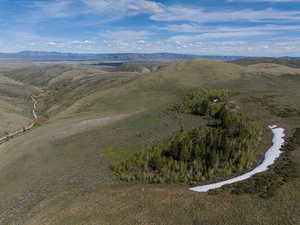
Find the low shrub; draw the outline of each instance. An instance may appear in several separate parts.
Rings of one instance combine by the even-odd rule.
[[[299,172],[300,168],[299,164],[293,159],[292,155],[292,151],[294,151],[300,147],[300,129],[297,129],[293,136],[286,140],[286,144],[281,149],[283,152],[281,156],[271,168],[267,171],[263,173],[257,174],[251,178],[245,181],[231,185],[223,188],[226,189],[231,189],[232,194],[242,194],[244,193],[257,195],[263,198],[270,198],[274,196],[276,192],[280,187],[286,183],[291,181],[299,176]]]

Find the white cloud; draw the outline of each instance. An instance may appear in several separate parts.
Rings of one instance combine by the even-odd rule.
[[[291,39],[300,33],[300,9],[281,10],[270,8],[258,10],[250,9],[238,10],[234,7],[225,9],[215,7],[210,9],[191,7],[184,5],[169,5],[147,0],[54,0],[44,1],[34,0],[36,3],[31,3],[28,11],[18,17],[22,21],[13,28],[1,29],[0,46],[2,52],[6,49],[17,50],[25,49],[40,50],[51,50],[77,52],[170,52],[202,54],[221,54],[232,55],[236,54],[247,55],[268,55],[272,56],[283,55],[297,55],[300,51],[300,40]],[[151,24],[158,24],[162,27],[151,25],[140,30],[132,24],[125,25],[121,28],[114,24],[109,28],[104,29],[95,25],[111,19],[118,19],[139,14],[145,14],[152,20]],[[74,17],[81,14],[88,19],[79,21],[77,17],[57,25],[60,31],[66,26],[74,30],[74,23],[79,31],[77,35],[69,38],[66,32],[54,33],[55,28],[51,19]],[[37,35],[28,31],[42,31],[40,24],[36,27],[33,23],[48,20],[52,22],[48,33],[53,31],[53,37],[42,33]],[[255,22],[256,26],[246,27],[236,26],[245,21]],[[288,0],[251,0],[254,1],[271,1],[276,2]],[[29,32],[22,32],[18,28],[25,24],[22,29]],[[30,25],[26,27],[26,22],[31,20]],[[16,32],[8,32],[10,29],[14,29]],[[281,37],[281,39],[275,41],[275,37]],[[45,24],[44,31],[48,28]],[[222,24],[230,24],[223,27]],[[245,1],[243,0],[231,0],[235,1]],[[211,23],[219,25],[209,25]]]
[[[160,30],[165,30],[173,32],[184,33],[195,33],[207,31],[208,28],[206,27],[200,26],[197,24],[174,24],[164,27],[155,27]]]
[[[136,14],[142,14],[146,13],[151,14],[162,13],[164,10],[164,6],[163,4],[152,1],[142,0],[117,0],[119,1],[113,0],[82,0],[88,7],[90,12],[98,13],[99,15],[103,15],[113,17],[122,17],[127,15]]]
[[[155,13],[162,13],[164,10],[164,5],[161,4],[153,1],[137,0],[129,1],[127,0],[128,7],[130,10],[134,10],[142,12]]]
[[[274,33],[263,31],[248,32],[240,31],[236,31],[234,32],[216,32],[206,33],[194,35],[181,35],[175,36],[170,38],[170,40],[179,41],[191,42],[203,40],[215,40],[233,38],[237,38],[253,36],[262,36],[271,35]]]
[[[202,23],[212,22],[249,21],[259,22],[266,21],[300,21],[300,11],[283,11],[277,10],[270,8],[262,10],[254,10],[250,9],[238,10],[222,10],[208,11],[201,8],[189,8],[182,6],[175,6],[167,7],[167,10],[163,12],[154,14],[150,17],[152,20],[159,21],[186,21]]]
[[[90,45],[96,43],[94,41],[86,40],[81,41],[79,40],[74,40],[69,43],[73,44],[78,45],[76,44],[83,45]]]
[[[35,14],[33,15],[34,17],[43,18],[62,18],[69,17],[76,14],[77,12],[72,8],[73,2],[72,0],[56,0],[54,1],[46,1],[48,2],[41,1],[37,1],[32,3],[29,7],[35,10]]]
[[[194,24],[180,24],[176,25],[171,25],[164,27],[156,28],[161,30],[167,30],[178,34],[169,38],[169,40],[181,43],[183,42],[188,43],[203,41],[208,42],[217,41],[234,40],[234,42],[241,40],[258,40],[262,38],[270,38],[274,39],[275,37],[284,36],[289,36],[285,33],[293,30],[293,33],[300,31],[300,25],[286,25],[288,26],[280,25],[265,25],[248,27],[226,26],[205,26]]]
[[[228,2],[276,2],[280,3],[293,2],[300,2],[300,0],[228,0]]]
[[[165,40],[154,41],[150,39],[136,40],[124,40],[116,39],[92,41],[94,45],[86,44],[79,44],[80,41],[74,41],[78,44],[72,44],[73,41],[67,40],[55,40],[54,38],[48,40],[43,38],[39,39],[33,35],[27,34],[27,37],[33,36],[33,38],[26,38],[26,41],[21,41],[17,39],[13,41],[0,41],[0,45],[1,51],[12,51],[31,50],[54,51],[74,52],[107,53],[130,52],[150,53],[151,52],[168,52],[183,53],[205,55],[232,55],[255,56],[282,56],[286,55],[293,56],[299,56],[300,48],[300,38],[282,38],[278,37],[277,39],[271,38],[264,38],[264,40],[231,40],[228,36],[229,40],[216,39],[213,41],[209,41],[205,38],[211,39],[210,34],[206,34],[199,38],[190,39],[178,38],[172,38]],[[234,34],[234,36],[244,36],[241,34]],[[221,32],[217,35],[221,36]]]
[[[231,55],[254,56],[283,56],[287,55],[292,56],[299,56],[300,48],[300,40],[280,40],[272,41],[274,40],[256,41],[219,41],[217,40],[213,42],[199,41],[187,42],[183,40],[179,41],[170,39],[169,40],[159,41],[147,41],[143,42],[118,40],[110,41],[105,41],[101,47],[101,52],[142,52],[140,53],[149,52],[168,52],[183,53],[203,55]]]
[[[231,27],[227,26],[223,27],[216,27],[213,29],[224,32],[229,31],[242,31],[246,32],[246,31],[250,32],[261,31],[271,31],[275,32],[286,31],[300,31],[300,25],[276,25],[269,24],[265,25],[258,26],[244,27]]]
[[[218,32],[246,32],[269,31],[277,32],[284,31],[300,31],[300,25],[277,25],[269,24],[265,25],[244,27],[236,26],[206,26],[195,24],[172,24],[174,25],[169,25],[165,27],[154,27],[158,30],[165,30],[177,33],[194,33],[213,32],[211,33]]]
[[[49,41],[51,42],[47,42],[47,45],[58,48],[64,48],[65,46],[65,44],[61,42]]]
[[[58,43],[51,41],[52,42],[47,42],[48,45],[56,46]]]
[[[18,40],[22,42],[22,41],[27,42],[32,41],[30,42],[34,42],[41,39],[42,38],[38,35],[27,31],[3,31],[2,34],[8,36],[10,40]]]
[[[95,14],[104,19],[109,21],[109,19],[116,19],[131,15],[142,14],[150,14],[163,13],[165,5],[154,1],[144,0],[98,0],[58,0],[40,1],[36,0],[26,4],[27,8],[31,9],[31,10],[26,17],[25,20],[30,20],[39,22],[41,20],[45,19],[62,18],[66,18],[86,14]]]
[[[114,40],[134,40],[147,39],[151,36],[155,34],[149,31],[144,31],[126,30],[120,30],[118,31],[107,31],[99,34],[99,36],[105,39]]]
[[[278,10],[270,8],[259,10],[248,9],[238,10],[230,10],[214,9],[213,11],[195,7],[188,7],[185,5],[166,5],[158,2],[147,0],[77,0],[56,0],[52,1],[37,1],[29,5],[34,9],[33,17],[42,18],[61,18],[70,17],[82,14],[95,14],[104,20],[118,19],[129,16],[140,14],[150,14],[149,18],[154,21],[164,21],[168,22],[173,21],[184,21],[204,23],[210,22],[241,21],[252,21],[256,22],[267,21],[300,21],[300,10]],[[232,1],[289,1],[287,0],[229,0]],[[288,0],[292,2],[297,0]]]

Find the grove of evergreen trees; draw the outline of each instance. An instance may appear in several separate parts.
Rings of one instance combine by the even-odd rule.
[[[199,89],[201,90],[191,92],[185,96],[183,101],[181,104],[177,105],[174,106],[174,109],[179,112],[184,113],[189,113],[202,116],[206,115],[210,116],[215,117],[220,110],[224,105],[225,102],[227,102],[232,93],[229,90],[225,89],[220,90],[210,89]]]
[[[257,154],[256,150],[261,138],[263,131],[261,124],[252,120],[240,113],[230,111],[226,106],[227,101],[231,93],[227,90],[210,90],[204,89],[190,94],[185,97],[183,103],[175,107],[179,112],[186,113],[190,113],[202,116],[209,116],[216,121],[216,126],[203,128],[199,128],[188,131],[183,131],[176,135],[161,141],[150,148],[140,152],[125,161],[113,166],[113,170],[124,180],[129,181],[136,181],[148,183],[180,183],[195,184],[212,178],[218,176],[228,175],[242,169],[250,168],[255,161]]]

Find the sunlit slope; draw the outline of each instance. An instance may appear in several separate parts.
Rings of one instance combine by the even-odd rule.
[[[232,64],[209,60],[196,60],[192,61],[187,61],[171,63],[157,71],[152,73],[144,73],[132,79],[124,80],[123,84],[100,92],[96,92],[88,96],[83,98],[70,107],[65,111],[60,114],[60,116],[66,116],[74,113],[91,112],[98,112],[105,115],[112,113],[134,111],[143,111],[147,109],[154,109],[175,101],[183,95],[187,91],[196,88],[210,86],[221,81],[238,79],[242,73],[241,67]]]
[[[46,109],[51,111],[55,107],[59,108],[55,114],[50,114],[49,121],[29,133],[10,142],[0,146],[0,181],[6,184],[0,186],[1,199],[0,210],[4,210],[8,203],[16,197],[25,193],[30,189],[38,192],[45,189],[47,193],[56,190],[66,190],[70,187],[80,187],[85,188],[114,183],[115,179],[108,166],[109,162],[104,158],[102,150],[109,145],[124,146],[142,146],[150,140],[157,140],[163,136],[167,136],[180,128],[180,121],[172,115],[166,115],[159,113],[167,109],[169,105],[179,100],[187,90],[206,85],[211,78],[213,83],[217,80],[234,79],[239,78],[239,67],[231,64],[225,64],[226,70],[231,71],[224,75],[219,62],[202,60],[193,62],[171,63],[169,67],[154,73],[147,73],[140,75],[116,72],[116,73],[95,72],[93,68],[79,68],[80,73],[74,69],[65,71],[64,67],[50,68],[51,71],[45,71],[42,67],[42,73],[38,74],[38,67],[31,71],[24,71],[24,78],[20,70],[17,74],[10,73],[9,77],[25,83],[39,85],[51,94],[53,90],[55,101],[49,103]],[[67,101],[73,100],[67,97],[79,93],[83,96],[69,105]],[[193,120],[186,119],[187,127],[196,125]],[[136,136],[140,132],[146,132],[143,138]],[[57,76],[53,71],[60,71]],[[43,103],[43,95],[39,100]],[[82,79],[76,80],[79,75]],[[68,78],[62,80],[62,76]],[[37,199],[33,197],[32,202]],[[92,71],[90,75],[87,71]]]
[[[3,136],[8,133],[15,131],[22,128],[30,123],[32,116],[31,112],[32,108],[30,97],[30,95],[38,91],[32,86],[22,84],[22,83],[9,78],[4,76],[0,74],[0,136]]]
[[[120,224],[129,225],[136,224],[179,225],[212,224],[249,225],[257,224],[268,225],[280,225],[298,224],[300,220],[298,215],[299,207],[299,189],[300,179],[283,186],[277,195],[271,199],[266,200],[247,195],[234,195],[225,192],[214,196],[210,195],[189,192],[186,187],[136,186],[114,186],[107,188],[99,188],[95,192],[82,195],[69,194],[60,199],[49,202],[45,201],[49,208],[45,209],[38,206],[34,208],[33,212],[39,212],[33,217],[28,217],[28,224],[33,225],[42,223],[54,225],[67,224]],[[300,76],[273,73],[269,71],[265,73],[251,72],[245,69],[236,79],[225,77],[219,81],[213,80],[209,81],[204,85],[220,88],[230,88],[236,92],[234,100],[246,112],[269,123],[277,123],[289,129],[300,126],[299,112],[300,104],[299,100],[300,96],[299,88],[300,82]],[[178,101],[181,96],[180,91],[195,87],[194,81],[190,87],[185,81],[177,77],[177,73],[167,74],[161,72],[145,75],[133,82],[126,85],[127,89],[120,91],[125,96],[117,95],[111,99],[130,99],[130,89],[135,90],[136,98],[145,91],[150,95],[154,95],[150,89],[159,90],[161,95],[156,98],[160,101],[149,101],[152,105],[133,102],[131,103],[158,110],[163,109],[164,101],[159,99],[169,97],[166,102]],[[119,146],[132,147],[138,142],[134,135],[129,135],[138,131],[143,131],[141,127],[145,127],[150,130],[154,128],[148,125],[152,123],[158,136],[167,131],[157,126],[165,121],[140,115],[141,116],[125,120],[123,123],[115,126],[115,131],[107,127],[102,133],[100,129],[96,133],[88,133],[91,141],[100,136]],[[109,101],[99,103],[90,108],[80,108],[86,112],[102,109],[109,105]],[[113,155],[120,155],[124,159],[124,154],[121,148],[109,152]],[[293,156],[299,163],[300,159],[299,151],[294,151]],[[177,87],[176,91],[171,95],[166,87]],[[290,113],[277,116],[276,114],[285,109]],[[200,87],[204,79],[200,78],[195,80]],[[191,68],[182,69],[181,75],[185,76],[185,70],[191,70]],[[169,77],[174,78],[177,82],[171,83]],[[142,132],[143,136],[141,139],[148,139],[147,135]],[[103,96],[109,95],[109,90]],[[138,128],[134,124],[141,124]],[[192,78],[198,77],[190,74]],[[157,141],[162,137],[156,137]],[[122,100],[117,103],[122,104]],[[142,88],[138,88],[139,84]],[[199,121],[195,123],[199,125]]]
[[[236,64],[245,66],[258,64],[261,63],[268,63],[282,65],[287,66],[293,68],[300,68],[300,59],[298,58],[282,58],[260,57],[256,57],[252,58],[244,58],[236,60],[231,61],[231,62]]]
[[[140,110],[151,107],[156,107],[182,95],[186,90],[226,80],[236,79],[240,77],[242,70],[240,67],[232,64],[209,60],[193,60],[180,62],[156,64],[145,64],[123,65],[114,72],[101,71],[101,67],[75,66],[65,65],[61,64],[57,65],[49,65],[33,66],[24,70],[15,70],[5,74],[6,76],[27,84],[38,86],[49,92],[43,94],[44,99],[40,102],[40,107],[47,118],[60,117],[70,117],[74,113],[92,113],[97,112],[109,115],[113,109],[117,112],[124,110],[124,112]],[[148,72],[140,74],[132,71],[138,71],[145,72],[145,67]]]
[[[127,72],[108,72],[99,67],[84,66],[80,66],[76,64],[72,65],[67,65],[59,63],[61,64],[32,65],[32,66],[22,70],[18,69],[10,71],[5,73],[5,76],[23,83],[36,86],[43,90],[40,96],[41,98],[38,109],[42,116],[48,118],[53,117],[60,112],[63,111],[70,106],[75,103],[80,99],[91,94],[92,93],[121,83],[123,79],[127,79],[134,76],[137,73]]]
[[[291,105],[299,106],[299,90],[300,80],[296,76],[276,75],[269,73],[263,75],[251,72],[247,69],[233,64],[208,60],[194,60],[192,61],[174,62],[153,72],[139,74],[125,71],[119,72],[106,72],[94,67],[89,67],[49,66],[40,73],[37,68],[32,75],[28,70],[24,78],[20,70],[18,75],[11,73],[9,77],[28,84],[33,84],[43,88],[45,92],[38,98],[41,115],[48,116],[48,120],[29,133],[0,146],[0,213],[8,220],[10,215],[17,216],[33,206],[37,206],[38,202],[44,199],[52,199],[60,193],[78,190],[93,190],[104,188],[114,189],[120,183],[109,168],[110,160],[122,159],[143,147],[178,132],[182,127],[189,129],[207,123],[204,119],[174,115],[167,110],[172,104],[181,100],[185,93],[200,87],[213,88],[229,88],[234,90],[236,94],[234,100],[255,117],[271,118],[276,116],[251,96],[264,99],[266,95],[273,95],[272,104],[279,107],[286,102]],[[300,119],[296,116],[285,118],[285,122],[294,126],[300,126]],[[126,192],[135,199],[136,191],[127,186]],[[154,208],[162,210],[163,205],[158,202],[148,205]],[[116,200],[111,194],[102,204],[110,204],[112,199]],[[79,219],[72,224],[85,224],[85,220]],[[117,200],[126,205],[126,198],[120,199],[117,193]],[[187,208],[191,203],[181,198],[177,201],[183,201]],[[54,224],[63,224],[62,220],[52,222]],[[290,88],[285,91],[279,87]],[[130,220],[123,224],[132,224]],[[179,208],[174,206],[177,213]],[[176,187],[174,194],[178,194]],[[211,204],[217,203],[213,199]],[[210,200],[205,197],[205,202]],[[122,191],[116,191],[122,195]],[[149,193],[153,192],[150,187]],[[50,203],[45,200],[46,205]]]
[[[290,74],[299,75],[300,75],[300,69],[298,68],[294,68],[283,65],[268,63],[260,63],[256,64],[247,66],[248,71],[254,73],[259,73],[261,74],[270,73],[274,75]]]
[[[63,73],[71,69],[71,67],[66,65],[60,65],[62,64],[54,65],[32,64],[25,68],[11,70],[3,74],[6,76],[15,80],[17,80],[23,83],[25,83],[37,86],[47,86],[51,80],[59,76]]]

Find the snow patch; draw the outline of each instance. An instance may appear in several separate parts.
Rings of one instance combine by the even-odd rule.
[[[269,126],[273,133],[273,141],[272,139],[273,144],[268,150],[265,154],[265,158],[263,162],[257,167],[251,171],[247,173],[242,175],[225,181],[212,184],[195,187],[190,189],[190,190],[198,192],[207,192],[207,191],[219,188],[227,184],[230,184],[242,181],[248,179],[254,175],[265,171],[268,170],[270,165],[274,164],[275,160],[279,157],[282,152],[280,150],[284,143],[284,139],[285,135],[284,133],[285,129],[281,128],[279,128],[275,125],[271,126]]]

